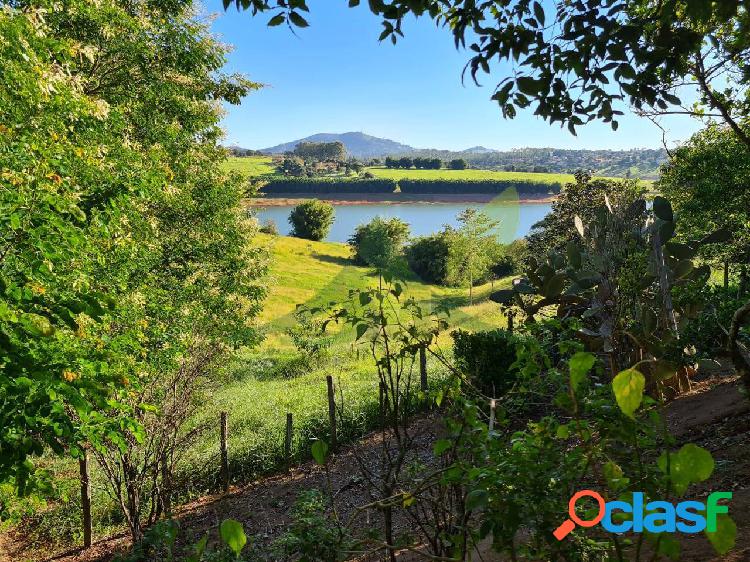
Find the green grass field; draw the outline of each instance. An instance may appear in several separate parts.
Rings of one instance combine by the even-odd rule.
[[[510,172],[472,169],[462,170],[456,170],[442,169],[438,170],[400,169],[390,169],[383,167],[368,167],[367,170],[377,177],[392,179],[442,179],[465,180],[486,180],[490,179],[503,180],[530,180],[545,183],[564,183],[573,181],[573,174],[542,173]],[[267,156],[252,156],[250,157],[230,157],[224,164],[224,169],[237,171],[248,177],[256,177],[273,174],[274,170],[271,157]]]
[[[283,449],[286,414],[292,412],[294,420],[293,453],[295,460],[307,459],[311,439],[328,436],[326,375],[333,375],[343,397],[343,412],[338,428],[341,442],[355,439],[373,428],[377,421],[378,383],[371,360],[362,346],[354,346],[354,335],[350,329],[334,333],[329,356],[314,364],[303,362],[285,331],[295,324],[294,311],[297,303],[318,304],[345,299],[349,289],[366,288],[377,282],[370,269],[353,265],[348,246],[339,243],[315,242],[294,238],[259,235],[256,243],[269,248],[272,258],[268,279],[269,293],[257,322],[267,337],[259,349],[241,349],[224,365],[216,383],[203,396],[198,410],[186,429],[199,431],[179,462],[174,479],[183,500],[200,495],[217,486],[219,459],[218,430],[221,411],[229,414],[229,461],[234,482],[247,482],[260,475],[275,471],[284,464]],[[474,330],[488,329],[506,324],[498,305],[487,300],[490,284],[475,288],[476,305],[469,306],[467,291],[428,285],[411,276],[406,282],[402,299],[413,295],[427,313],[440,303],[451,307],[450,326]],[[30,533],[49,548],[79,540],[79,510],[62,501],[53,501]],[[105,481],[96,465],[92,473],[95,532],[98,536],[122,530],[122,520],[115,505],[104,492]],[[71,459],[45,459],[45,466],[53,471],[61,487],[77,502],[77,463]],[[434,359],[428,357],[428,374],[431,385],[439,385],[446,375],[445,369]],[[443,332],[438,343],[442,349],[449,350],[452,341],[448,332]],[[509,278],[495,283],[495,287],[509,286]]]
[[[346,298],[349,289],[363,289],[376,284],[377,280],[369,269],[351,264],[349,247],[341,243],[315,242],[293,238],[261,235],[259,241],[270,248],[272,258],[268,295],[259,322],[267,337],[260,349],[241,351],[226,368],[226,381],[208,397],[193,424],[210,428],[185,457],[189,475],[184,478],[194,484],[194,494],[203,491],[201,487],[215,477],[218,448],[215,431],[220,411],[230,412],[230,458],[233,474],[243,480],[274,469],[282,463],[282,449],[286,412],[292,412],[295,422],[294,452],[297,458],[306,457],[311,439],[327,435],[326,375],[333,374],[344,396],[344,415],[338,427],[343,439],[355,438],[371,428],[376,419],[377,379],[364,347],[354,345],[354,331],[344,330],[334,334],[330,357],[318,365],[301,364],[286,330],[295,324],[294,312],[297,303],[322,304]],[[505,324],[498,305],[486,299],[491,289],[489,284],[474,289],[476,304],[468,306],[467,290],[429,286],[412,276],[407,282],[402,298],[413,296],[428,313],[439,303],[451,307],[450,328],[488,329]],[[437,383],[444,378],[445,372],[436,361],[429,360],[428,371],[433,382]],[[439,340],[441,347],[449,349],[452,340],[446,331]],[[495,283],[496,287],[509,285],[510,278]]]
[[[433,170],[411,169],[391,169],[383,167],[368,167],[367,170],[377,177],[400,180],[401,179],[464,180],[490,180],[521,181],[533,181],[552,184],[557,183],[564,184],[574,180],[573,174],[545,173],[511,172],[474,169],[458,170],[443,169]]]
[[[251,156],[249,157],[229,157],[223,164],[223,168],[227,171],[237,171],[247,177],[257,177],[274,173],[274,169],[271,156]]]

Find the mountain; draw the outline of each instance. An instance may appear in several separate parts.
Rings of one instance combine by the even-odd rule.
[[[462,153],[471,154],[484,154],[497,152],[496,150],[492,149],[480,145],[478,146],[471,147],[461,151]]]
[[[260,152],[270,154],[281,154],[289,151],[293,151],[297,144],[304,142],[332,142],[339,141],[343,143],[349,155],[359,158],[377,158],[392,154],[402,154],[416,151],[413,147],[390,140],[369,135],[359,132],[347,132],[342,134],[328,133],[319,133],[307,137],[260,150]]]

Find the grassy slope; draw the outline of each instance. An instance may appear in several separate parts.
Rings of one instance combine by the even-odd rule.
[[[438,170],[398,169],[390,169],[383,167],[369,167],[365,169],[377,177],[397,179],[405,178],[412,179],[443,179],[476,180],[496,179],[501,180],[530,180],[545,183],[564,183],[573,181],[573,176],[569,174],[513,172],[482,170],[475,169],[459,170],[442,169]],[[224,164],[225,170],[235,170],[249,177],[273,174],[274,170],[271,157],[263,156],[253,156],[251,157],[230,157]]]
[[[223,164],[223,168],[228,171],[237,171],[248,177],[255,177],[274,173],[274,167],[271,163],[273,159],[269,156],[252,156],[250,157],[229,157]]]
[[[348,260],[349,250],[345,244],[309,241],[287,237],[262,236],[259,241],[270,246],[273,255],[268,296],[260,320],[267,337],[260,351],[241,351],[227,368],[227,381],[209,397],[194,423],[212,426],[187,456],[193,482],[204,483],[216,472],[218,449],[215,429],[222,409],[230,414],[230,459],[233,465],[233,474],[243,479],[255,476],[259,471],[272,469],[280,463],[286,412],[293,412],[295,427],[294,450],[297,455],[306,454],[310,438],[325,434],[327,410],[325,376],[332,373],[343,391],[345,416],[339,427],[345,438],[364,432],[376,417],[377,385],[372,366],[363,347],[360,359],[352,346],[353,336],[351,330],[336,334],[332,348],[333,358],[319,367],[308,369],[292,377],[281,376],[277,365],[294,359],[294,351],[285,330],[294,324],[293,312],[297,303],[318,304],[345,298],[349,289],[365,288],[376,282],[368,268],[355,266]],[[450,320],[451,326],[472,329],[487,329],[505,324],[497,305],[486,300],[491,286],[476,287],[477,305],[467,306],[466,290],[435,287],[411,278],[407,283],[403,296],[414,296],[428,312],[437,302],[450,303],[453,307]],[[431,377],[438,379],[445,375],[437,363],[430,361],[428,368]],[[450,346],[450,337],[446,332],[439,341],[444,348]],[[495,286],[508,285],[508,278]]]
[[[369,167],[366,169],[378,177],[396,179],[438,179],[461,180],[509,180],[536,181],[542,183],[565,183],[570,182],[574,179],[572,174],[548,173],[510,172],[474,169],[458,170],[443,169],[435,170],[407,169],[391,169],[383,167]]]

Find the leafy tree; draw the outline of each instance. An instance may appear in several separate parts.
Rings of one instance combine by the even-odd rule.
[[[448,279],[451,284],[468,283],[470,304],[473,304],[473,287],[476,281],[486,275],[492,260],[492,251],[496,245],[496,238],[493,232],[498,223],[490,219],[487,215],[469,207],[458,215],[460,226],[457,230],[450,249],[449,270]]]
[[[284,157],[282,161],[277,165],[276,170],[281,175],[293,177],[304,177],[310,175],[307,167],[303,159],[298,157]]]
[[[412,158],[404,156],[398,159],[398,165],[397,167],[404,169],[408,169],[412,167],[413,166],[413,162]]]
[[[566,184],[552,205],[552,210],[545,218],[533,225],[527,238],[529,255],[542,258],[552,251],[563,251],[567,242],[577,238],[574,222],[574,217],[579,216],[585,224],[593,219],[598,209],[605,205],[605,196],[614,205],[624,201],[634,201],[644,193],[645,188],[635,180],[621,180],[593,179],[589,173],[578,171],[575,175],[575,183]]]
[[[397,168],[398,166],[398,159],[394,158],[390,156],[387,156],[384,163],[387,169],[388,168]]]
[[[452,159],[449,163],[449,168],[453,170],[463,170],[468,168],[468,164],[464,158],[460,158],[458,159]]]
[[[333,206],[325,201],[317,200],[310,200],[297,205],[291,212],[288,220],[293,227],[292,236],[318,241],[324,239],[327,235],[334,220],[335,215]]]
[[[423,280],[428,283],[443,285],[447,284],[450,251],[452,239],[455,235],[454,229],[447,226],[441,232],[415,239],[405,248],[405,253],[409,267]]]
[[[366,224],[358,226],[348,242],[352,249],[355,262],[359,264],[372,266],[380,270],[388,269],[395,265],[396,260],[402,255],[404,245],[409,237],[409,226],[399,218],[384,219],[378,216]]]
[[[402,23],[409,14],[429,16],[451,31],[457,48],[468,45],[473,54],[467,66],[474,81],[480,72],[491,74],[493,63],[514,60],[514,73],[502,79],[491,98],[498,103],[505,117],[513,118],[519,108],[533,107],[536,114],[551,122],[561,122],[574,134],[577,126],[599,119],[617,129],[618,103],[625,101],[647,116],[671,113],[718,117],[733,129],[740,140],[750,149],[750,137],[739,124],[750,115],[750,13],[742,0],[698,1],[602,0],[546,3],[536,0],[481,0],[473,3],[462,0],[380,0],[368,2],[372,12],[383,17],[381,39],[390,39],[394,44],[403,33]],[[291,2],[284,0],[224,0],[225,7],[235,4],[238,8],[252,9],[253,13],[275,11],[268,25],[288,24],[300,27],[309,25],[300,12],[308,10],[306,0]],[[695,88],[699,101],[692,106],[683,103],[678,95],[686,86]],[[350,0],[349,6],[357,6],[360,0]]]
[[[490,268],[492,275],[496,278],[500,278],[515,274],[522,273],[524,261],[527,255],[527,243],[525,239],[520,239],[514,241],[499,248],[498,255],[492,258],[493,263]]]
[[[343,143],[339,141],[333,142],[303,142],[296,145],[293,154],[305,160],[318,161],[325,161],[344,162],[346,159],[346,149]]]
[[[750,152],[731,129],[725,126],[712,125],[694,135],[685,143],[674,151],[670,162],[662,168],[662,176],[656,186],[672,203],[680,217],[680,235],[683,240],[700,239],[721,227],[732,233],[732,239],[727,243],[703,247],[702,254],[705,258],[722,260],[728,269],[730,264],[746,264],[750,262],[750,167]]]
[[[76,456],[87,446],[114,461],[107,476],[113,495],[121,504],[135,538],[140,538],[140,501],[155,490],[150,476],[167,470],[181,432],[167,412],[189,395],[233,346],[257,343],[259,335],[246,321],[257,313],[263,292],[256,279],[265,271],[263,253],[248,244],[254,230],[241,207],[244,187],[241,176],[223,174],[219,100],[236,103],[256,84],[221,74],[226,52],[195,19],[187,2],[139,5],[111,0],[93,4],[82,0],[65,3],[23,2],[0,11],[0,54],[6,79],[0,83],[0,101],[4,109],[0,126],[0,201],[3,241],[0,262],[0,423],[4,429],[0,438],[0,479],[25,492],[37,482],[31,458],[49,447],[54,453]],[[176,391],[169,383],[185,372],[191,392]],[[171,432],[151,432],[169,421]]]

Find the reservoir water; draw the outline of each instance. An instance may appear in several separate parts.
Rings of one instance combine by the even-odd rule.
[[[412,236],[421,236],[437,232],[445,225],[457,226],[456,216],[463,210],[469,207],[479,209],[499,223],[497,233],[500,240],[506,243],[525,236],[533,225],[549,213],[551,209],[551,203],[494,201],[489,203],[395,202],[379,202],[335,204],[335,220],[326,241],[346,242],[358,225],[367,223],[377,215],[386,218],[397,217],[409,224]],[[292,229],[287,219],[294,205],[274,205],[264,206],[257,202],[252,208],[261,223],[268,220],[274,221],[281,235],[288,235]]]

